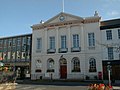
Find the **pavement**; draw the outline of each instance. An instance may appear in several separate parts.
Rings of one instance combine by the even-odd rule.
[[[107,81],[95,80],[90,80],[80,81],[66,80],[31,80],[27,79],[25,80],[18,80],[15,82],[19,84],[23,84],[27,85],[25,84],[30,85],[48,85],[61,86],[83,86],[87,87],[90,83],[97,83],[97,84],[101,83],[105,83],[106,85]],[[116,81],[112,86],[113,86],[113,90],[120,90],[120,81]]]
[[[38,84],[47,85],[55,85],[53,84],[60,85],[65,85],[63,84],[67,85],[71,85],[72,82],[72,85],[80,85],[87,86],[92,83],[96,83],[97,84],[101,83],[108,84],[108,80],[103,80],[105,81],[99,80],[86,80],[82,81],[78,80],[63,80],[65,79],[61,80],[35,80],[26,79],[22,80],[16,80],[16,83],[23,84],[36,84],[40,85]],[[114,86],[120,86],[120,80],[116,80],[115,83],[111,83],[113,87]]]
[[[73,81],[63,80],[17,80],[16,83],[21,84],[28,84],[41,85],[51,85],[64,86],[88,86],[89,85],[89,81],[88,83],[86,82]]]
[[[68,80],[31,80],[27,79],[25,80],[17,80],[16,83],[10,83],[0,84],[0,90],[9,90],[13,89],[18,90],[62,90],[60,89],[65,90],[88,90],[88,86],[90,83],[94,83],[98,84],[100,83],[104,83],[103,81],[97,80],[93,80],[95,81],[91,80],[82,81]],[[115,83],[119,85],[117,85],[113,85],[113,90],[120,90],[120,86],[120,84],[119,84],[118,80],[117,82]],[[105,82],[106,84],[106,81]]]

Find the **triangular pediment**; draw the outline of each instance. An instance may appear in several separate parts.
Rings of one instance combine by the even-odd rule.
[[[47,21],[43,24],[47,24],[56,23],[62,22],[73,21],[78,20],[82,21],[84,19],[81,17],[69,14],[62,12],[60,13]]]
[[[58,26],[71,24],[75,23],[73,24],[78,23],[88,23],[99,22],[100,18],[99,16],[95,16],[89,17],[84,18],[70,14],[62,12],[57,15],[53,17],[47,21],[43,23],[41,22],[40,24],[36,24],[30,27],[34,29],[32,30],[35,30],[43,28],[47,28],[50,27],[48,28],[52,27],[53,29],[53,26]]]

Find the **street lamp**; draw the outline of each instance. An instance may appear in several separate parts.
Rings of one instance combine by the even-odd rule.
[[[111,67],[110,62],[107,62],[108,66],[107,64],[108,76],[109,86],[111,86],[111,79],[110,75]]]

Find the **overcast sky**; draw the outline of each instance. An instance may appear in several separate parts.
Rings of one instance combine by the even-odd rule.
[[[62,12],[62,0],[0,0],[0,37],[13,36],[17,35],[26,34],[32,33],[32,29],[30,27],[31,25],[40,23],[41,20],[45,21],[44,22],[48,20],[54,16]],[[102,21],[103,20],[115,19],[120,18],[120,0],[64,0],[65,6],[64,10],[66,14],[67,13],[75,15],[82,17],[86,17],[93,16],[95,11],[98,11],[100,16],[102,17]]]

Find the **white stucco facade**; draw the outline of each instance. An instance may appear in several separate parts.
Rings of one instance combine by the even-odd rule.
[[[120,71],[119,73],[120,69],[120,19],[112,19],[114,20],[109,20],[101,22],[101,28],[100,26],[101,32],[101,43],[98,44],[101,45],[102,49],[102,53],[101,53],[102,55],[101,60],[102,58],[103,75],[103,79],[107,79],[108,77],[108,70],[110,70],[111,81],[112,80],[120,80],[119,75],[120,77]]]
[[[98,40],[100,44],[101,42],[101,34],[99,25],[100,21],[100,17],[95,15],[95,16],[88,17],[84,18],[76,16],[69,14],[64,13],[60,13],[46,22],[45,23],[37,24],[32,26],[33,31],[32,36],[32,52],[31,71],[31,79],[35,80],[38,79],[42,78],[45,79],[51,79],[49,78],[56,79],[63,79],[61,78],[68,79],[85,79],[87,75],[89,78],[94,79],[94,77],[98,75],[98,72],[102,72],[102,68],[101,49],[101,45],[97,44],[97,42]],[[79,61],[78,66],[81,68],[79,70],[74,72],[73,67],[72,59],[77,58]],[[94,41],[95,45],[91,47],[90,45],[89,47],[89,40],[88,33],[94,33]],[[73,35],[78,35],[77,39],[78,38],[79,38],[77,42],[79,42],[79,47],[75,48],[73,48]],[[93,72],[90,72],[90,58],[95,59],[95,69],[97,69]],[[48,70],[48,60],[51,59],[54,61],[53,66],[54,71],[50,72],[46,70]],[[50,47],[50,37],[54,37],[55,39],[55,49],[51,50],[49,49]],[[62,49],[61,46],[61,36],[66,36],[66,48]],[[37,48],[37,39],[40,38],[41,40],[41,47],[39,51]],[[60,62],[65,60],[65,61],[64,65],[60,64]],[[36,66],[37,61],[40,61],[38,67]],[[40,70],[38,73],[36,70],[36,69]],[[63,19],[65,20],[60,20],[60,18]],[[64,68],[65,70],[67,72],[64,72]],[[62,51],[64,52],[60,52],[60,50]],[[53,53],[48,53],[51,52]]]
[[[120,39],[118,34],[118,30],[120,30],[120,28],[109,28],[111,29],[107,29],[101,30],[102,43],[101,41],[102,45],[101,44],[102,48],[102,53],[103,51],[102,56],[102,60],[120,60],[120,49],[119,51],[120,47],[119,49],[120,45]],[[109,47],[113,47],[113,59],[109,59],[108,53],[108,49]],[[112,39],[108,40],[107,39],[106,31],[111,31],[111,35]]]

